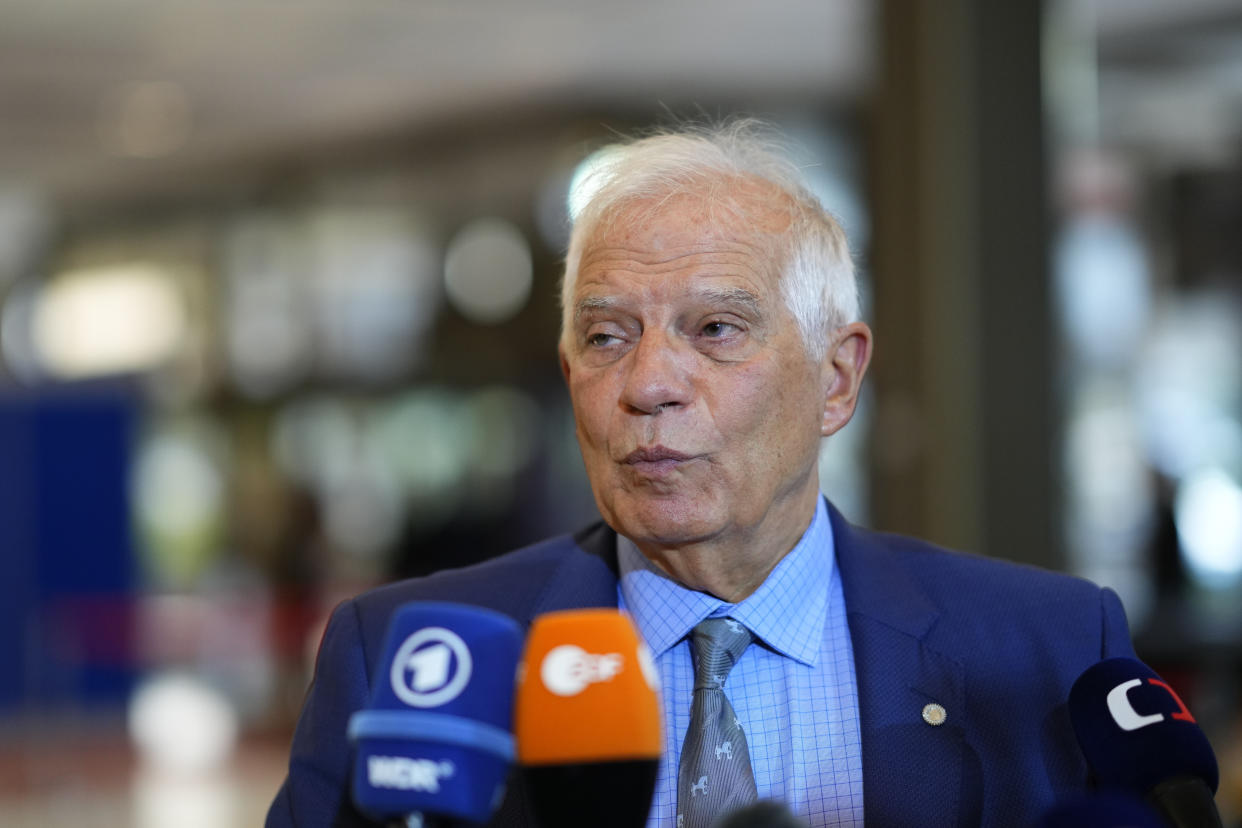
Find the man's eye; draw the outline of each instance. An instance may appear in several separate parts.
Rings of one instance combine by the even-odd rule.
[[[616,337],[605,333],[597,333],[587,336],[586,341],[587,345],[593,347],[604,347],[612,344]]]
[[[726,322],[714,321],[704,325],[702,330],[703,334],[710,338],[718,338],[726,336],[736,330],[736,326]]]

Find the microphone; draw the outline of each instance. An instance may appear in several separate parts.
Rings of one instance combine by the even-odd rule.
[[[1060,804],[1046,813],[1039,823],[1039,828],[1167,828],[1167,824],[1150,806],[1133,794],[1119,791],[1097,791],[1077,796]]]
[[[796,816],[783,803],[773,800],[761,800],[731,812],[721,817],[712,824],[712,828],[808,828],[807,823]]]
[[[588,824],[596,828],[640,828],[645,825],[653,795],[662,746],[657,672],[651,656],[628,617],[613,608],[549,613],[536,618],[530,630],[519,679],[515,723],[519,759],[534,815],[541,828],[576,828]]]
[[[354,803],[363,813],[380,822],[394,820],[421,827],[425,819],[485,823],[504,798],[505,780],[514,756],[512,717],[516,670],[522,643],[521,629],[511,618],[490,610],[451,603],[411,602],[396,610],[387,632],[383,659],[377,663],[369,705],[351,716],[347,736],[358,746],[352,785]]]
[[[1175,691],[1152,670],[1135,659],[1114,658],[1092,665],[1076,680],[1070,692],[1068,709],[1076,737],[1101,789],[1127,791],[1144,798],[1169,824],[1183,828],[1194,826],[1222,826],[1213,798],[1219,780],[1217,763],[1208,740]]]

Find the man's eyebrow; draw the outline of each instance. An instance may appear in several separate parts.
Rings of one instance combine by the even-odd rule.
[[[709,305],[719,305],[739,307],[746,312],[756,317],[763,317],[763,307],[758,297],[752,292],[744,288],[734,287],[732,288],[705,288],[693,291],[693,295],[695,299]],[[619,305],[620,301],[616,297],[608,296],[589,296],[581,299],[574,305],[574,324],[578,323],[591,311],[611,309]]]
[[[582,317],[591,311],[598,310],[605,310],[616,306],[618,303],[614,297],[599,296],[581,298],[574,306],[574,320],[575,324],[581,321]]]
[[[763,316],[762,304],[757,296],[749,290],[738,287],[732,288],[706,288],[695,292],[695,296],[708,304],[740,306],[749,313],[756,316]]]

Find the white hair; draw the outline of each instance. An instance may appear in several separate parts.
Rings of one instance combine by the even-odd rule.
[[[749,205],[737,197],[739,186],[758,185],[778,191],[783,198],[763,198],[763,209],[785,210],[790,220],[787,229],[771,238],[773,265],[778,271],[783,299],[798,325],[810,356],[821,359],[832,330],[859,318],[859,300],[853,265],[844,231],[809,190],[798,167],[788,160],[766,126],[753,120],[740,120],[721,127],[664,132],[598,151],[594,165],[574,194],[582,201],[573,221],[561,292],[563,342],[570,332],[573,296],[584,246],[601,230],[607,230],[625,207],[641,202],[652,202],[655,208],[677,195],[688,194],[707,199],[710,208],[744,215]]]

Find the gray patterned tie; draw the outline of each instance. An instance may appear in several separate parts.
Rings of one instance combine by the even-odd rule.
[[[753,638],[750,631],[732,618],[709,618],[697,625],[691,634],[695,666],[695,680],[690,724],[682,749],[679,766],[677,828],[708,828],[717,816],[756,801],[757,793],[746,740],[732,706],[723,692],[725,679]]]

